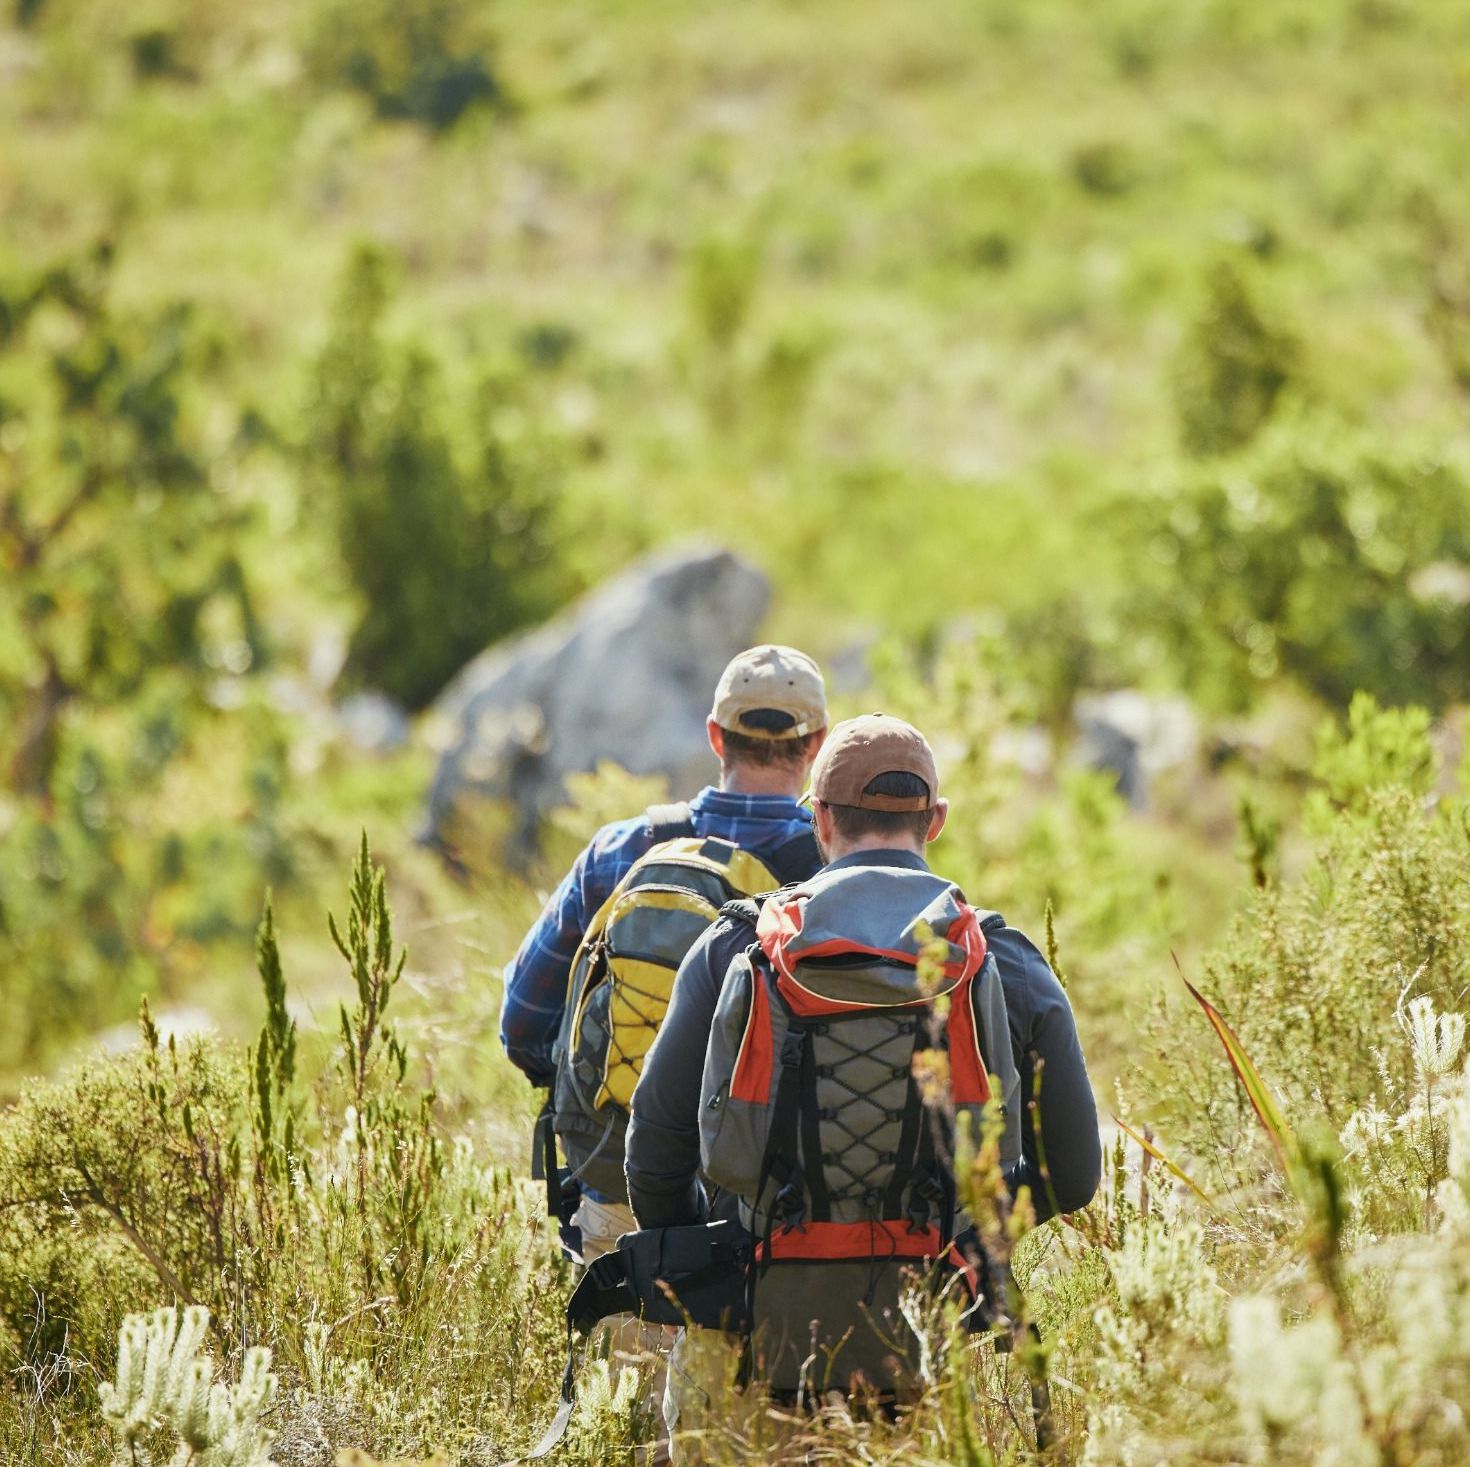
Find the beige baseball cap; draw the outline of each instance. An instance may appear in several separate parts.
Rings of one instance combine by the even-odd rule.
[[[802,737],[826,726],[827,716],[823,678],[815,662],[805,654],[788,646],[767,644],[745,650],[732,659],[721,676],[716,689],[711,716],[719,726],[747,737],[777,741]],[[774,732],[745,722],[744,716],[764,709],[789,714],[795,722],[789,727]]]
[[[810,795],[823,803],[890,812],[918,812],[932,808],[939,796],[938,774],[932,751],[925,737],[910,724],[879,712],[840,722],[830,732],[813,766]],[[880,774],[906,772],[923,781],[929,793],[923,797],[904,797],[866,793],[867,786]]]

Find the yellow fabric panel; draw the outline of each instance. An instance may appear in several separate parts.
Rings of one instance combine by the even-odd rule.
[[[624,892],[620,899],[615,901],[603,924],[603,930],[611,934],[625,911],[653,909],[682,911],[707,915],[711,921],[716,914],[707,901],[695,892],[682,890],[641,887]]]
[[[737,850],[725,871],[727,878],[738,890],[747,895],[775,890],[780,884],[776,877],[758,858],[743,850]]]
[[[774,890],[781,884],[767,866],[757,857],[742,849],[735,849],[728,864],[701,854],[706,843],[704,837],[679,837],[654,847],[638,863],[676,859],[681,863],[720,873],[738,891],[747,895]],[[626,884],[636,869],[636,865],[623,880]]]
[[[627,1109],[647,1054],[666,1011],[675,974],[664,965],[625,959],[616,964],[609,981],[613,984],[609,1004],[609,1020],[613,1038],[609,1049],[607,1074],[596,1103],[601,1107],[610,1100]]]

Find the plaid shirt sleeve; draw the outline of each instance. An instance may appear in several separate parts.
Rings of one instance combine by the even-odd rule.
[[[583,851],[560,883],[504,971],[504,999],[500,1023],[500,1040],[513,1063],[537,1086],[550,1086],[554,1077],[552,1050],[565,1002],[567,978],[588,917],[583,901],[584,879],[591,847]]]
[[[504,997],[500,1025],[501,1041],[511,1061],[538,1087],[549,1087],[554,1079],[553,1047],[564,1009],[570,969],[586,927],[648,842],[638,840],[640,821],[631,821],[603,829],[577,858],[504,970]]]

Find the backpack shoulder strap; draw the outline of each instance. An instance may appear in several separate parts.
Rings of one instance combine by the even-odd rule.
[[[763,858],[764,863],[782,886],[807,879],[823,865],[813,829],[806,829],[777,847],[768,857]]]
[[[661,844],[667,841],[691,836],[695,833],[691,807],[688,802],[676,802],[650,805],[645,813],[654,844]]]
[[[746,923],[753,927],[758,923],[763,898],[760,894],[733,899],[727,902],[720,908],[719,916],[724,919],[729,919]]]

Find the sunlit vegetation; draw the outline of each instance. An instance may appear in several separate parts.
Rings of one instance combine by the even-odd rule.
[[[1042,1352],[998,1353],[931,1316],[927,1394],[900,1428],[835,1413],[799,1427],[838,1460],[1024,1461],[1030,1381],[1048,1377],[1061,1450],[1086,1462],[1460,1463],[1470,1341],[1470,1125],[1462,1035],[1470,957],[1466,768],[1456,742],[1470,688],[1470,230],[1460,134],[1470,50],[1462,7],[1383,0],[945,1],[932,5],[582,3],[0,0],[0,1091],[0,1459],[102,1465],[129,1442],[166,1460],[182,1430],[223,1442],[226,1418],[127,1373],[149,1351],[207,1379],[282,1467],[330,1462],[337,1449],[495,1463],[534,1440],[559,1385],[563,1268],[523,1173],[529,1097],[495,1048],[498,968],[578,840],[656,793],[612,769],[575,785],[530,875],[501,869],[492,835],[455,875],[413,842],[432,765],[432,714],[388,751],[359,748],[338,710],[353,691],[385,692],[415,718],[482,646],[534,624],[648,547],[701,534],[731,544],[772,576],[770,631],[842,667],[837,708],[893,707],[932,733],[956,812],[935,861],[1057,955],[1119,1143],[1105,1195],[1071,1224],[1005,1232]],[[1187,702],[1196,736],[1134,807],[1076,752],[1081,696],[1119,687]],[[593,1361],[565,1460],[605,1463],[651,1430],[636,1391]],[[765,1416],[734,1413],[716,1459],[766,1452]]]

